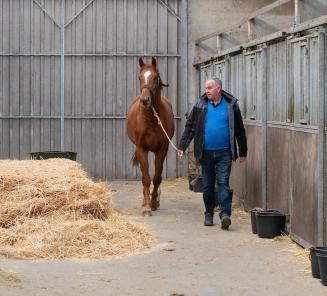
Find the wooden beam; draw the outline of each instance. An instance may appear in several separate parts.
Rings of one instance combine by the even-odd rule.
[[[208,46],[205,44],[199,44],[199,48],[200,48],[209,53],[213,53],[211,54],[217,53],[217,51],[209,46]]]
[[[248,16],[248,19],[252,19],[258,16],[266,13],[272,10],[293,0],[278,0],[268,5],[261,8],[262,9],[257,10]]]
[[[225,56],[225,55],[235,53],[243,49],[247,48],[264,43],[281,38],[285,38],[292,34],[311,29],[327,24],[327,14],[322,16],[302,23],[298,25],[289,27],[279,31],[265,36],[240,45],[234,46],[236,47],[229,48],[215,55],[209,59],[202,59],[193,63],[193,66],[197,66],[201,64],[217,58]],[[326,130],[327,132],[327,127]]]
[[[323,16],[309,20],[293,27],[289,28],[288,33],[295,33],[306,30],[323,25],[327,23],[327,15],[323,15]]]
[[[224,40],[225,40],[231,43],[232,45],[233,46],[238,45],[242,43],[242,41],[241,41],[235,37],[234,37],[230,34],[224,34],[226,33],[222,34],[221,35],[223,39]]]
[[[239,27],[250,20],[260,15],[268,12],[272,10],[293,0],[278,0],[274,2],[258,10],[257,10],[246,17],[242,19],[234,26],[228,31],[230,31]],[[197,45],[206,40],[217,36],[224,33],[228,33],[225,29],[224,31],[220,30],[209,34],[202,37],[196,40],[195,41],[196,46]]]

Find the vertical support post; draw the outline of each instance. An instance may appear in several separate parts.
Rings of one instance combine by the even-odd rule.
[[[262,177],[261,181],[262,187],[261,185],[262,191],[262,206],[265,210],[267,207],[267,47],[268,46],[264,45],[261,53],[262,81],[262,138],[261,142],[262,148],[261,160],[262,166]]]
[[[181,6],[181,93],[180,102],[181,130],[183,130],[186,123],[186,114],[188,110],[188,0],[182,0]],[[187,174],[187,165],[184,161],[184,164],[182,168],[180,168],[183,175]]]
[[[253,25],[253,21],[251,18],[250,21],[249,19],[247,23],[248,33],[248,41],[250,41],[254,39],[255,35],[254,36]]]
[[[65,71],[64,67],[65,67],[64,63],[65,43],[64,45],[65,39],[65,23],[64,25],[65,19],[65,0],[61,0],[61,20],[60,24],[61,30],[60,28],[61,42],[60,54],[61,60],[61,69],[60,78],[61,76],[60,85],[60,147],[61,151],[65,151],[64,138],[65,138],[64,131],[64,117],[65,111],[64,106],[65,102],[64,97],[64,89]]]
[[[223,39],[221,34],[220,33],[217,37],[217,50],[218,54],[223,51]]]
[[[286,62],[287,60],[287,69],[286,67],[287,75],[286,79],[287,91],[287,123],[293,122],[294,114],[293,107],[294,95],[293,97],[294,89],[294,81],[293,66],[294,68],[293,61],[293,56],[292,43],[290,43],[290,37],[287,38],[287,43],[286,47],[287,55]],[[292,238],[293,202],[293,175],[292,164],[294,160],[294,144],[293,146],[294,140],[294,131],[288,129],[288,157],[289,161],[288,168],[288,178],[289,182],[288,191],[288,200],[289,216],[289,220],[285,222],[289,224],[287,230]]]
[[[230,55],[226,55],[225,58],[225,86],[222,87],[227,90],[229,92],[231,92],[231,64]]]
[[[319,108],[319,114],[318,137],[318,165],[317,163],[318,171],[318,189],[317,212],[317,241],[318,245],[322,245],[326,243],[325,222],[324,186],[325,152],[325,86],[324,84],[325,80],[325,28],[321,27],[319,29],[318,42],[319,52],[318,50],[319,67],[318,86]]]
[[[296,25],[300,24],[301,18],[299,14],[299,0],[294,0],[294,25]]]
[[[201,95],[201,68],[199,64],[196,68],[197,70],[196,80],[197,79],[195,87],[195,93],[197,97],[200,97]]]

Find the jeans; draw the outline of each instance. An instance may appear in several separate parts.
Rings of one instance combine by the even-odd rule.
[[[203,187],[203,199],[205,207],[205,213],[213,213],[215,205],[216,194],[215,191],[215,183],[217,179],[219,203],[221,207],[221,210],[219,214],[220,219],[227,215],[227,216],[231,216],[232,194],[229,187],[229,181],[231,169],[232,160],[232,156],[230,150],[204,150],[202,159],[200,161],[202,167]]]

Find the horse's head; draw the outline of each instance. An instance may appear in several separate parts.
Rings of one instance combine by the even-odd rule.
[[[141,57],[139,60],[140,69],[139,76],[141,93],[140,96],[141,105],[145,107],[149,107],[153,105],[157,94],[160,93],[161,87],[166,85],[162,83],[159,72],[157,68],[157,63],[155,58],[152,58],[152,62],[151,65],[145,64]]]

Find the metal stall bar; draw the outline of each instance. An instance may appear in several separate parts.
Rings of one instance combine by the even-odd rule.
[[[159,4],[160,3],[165,7],[166,7],[169,12],[180,22],[182,22],[183,16],[180,18],[170,6],[169,8],[169,5],[162,0],[159,0]],[[184,0],[182,0],[182,15],[183,13],[183,4]],[[187,0],[186,1],[187,3]]]
[[[262,76],[263,74],[262,81],[262,137],[261,141],[262,149],[262,155],[261,153],[262,161],[262,165],[261,170],[262,174],[261,178],[262,186],[262,206],[265,210],[267,207],[267,47],[265,44],[262,49],[261,56],[261,62]]]
[[[188,24],[187,26],[188,20],[188,0],[182,0],[181,7],[181,39],[182,37],[181,44],[181,91],[180,106],[181,126],[182,131],[186,123],[186,114],[188,110]],[[180,168],[183,174],[186,174],[187,169],[185,161],[184,164],[185,164],[183,168]]]
[[[61,58],[61,62],[60,93],[60,124],[60,143],[61,151],[65,151],[64,138],[64,117],[65,113],[64,104],[64,91],[65,69],[64,59],[65,45],[64,43],[65,39],[65,23],[64,25],[65,19],[65,0],[61,0],[61,25],[60,29],[61,41],[61,46],[60,44],[61,52],[60,54]]]
[[[318,188],[317,211],[317,241],[318,245],[323,245],[326,241],[324,209],[325,208],[324,201],[324,180],[325,152],[325,133],[324,129],[325,121],[325,93],[324,95],[325,79],[324,75],[325,69],[325,30],[324,26],[319,28],[318,43],[319,49],[318,53],[319,65],[319,71],[318,82],[319,88],[318,92],[319,100],[319,114],[318,137],[318,165],[317,163],[318,171]]]
[[[122,52],[120,53],[65,53],[65,56],[79,56],[94,57],[92,56],[101,57],[150,57],[154,56],[159,57],[176,57],[178,58],[182,56],[179,54],[170,54],[150,53],[146,54],[130,53],[126,53]],[[0,53],[0,56],[29,56],[27,57],[34,56],[38,56],[36,57],[43,56],[51,56],[49,57],[56,56],[61,56],[61,53]]]
[[[56,22],[56,21],[47,11],[38,1],[34,0],[33,1],[45,14],[46,15],[60,28],[62,27]]]
[[[73,16],[71,20],[67,22],[64,26],[66,27],[68,26],[79,16],[95,1],[93,0],[92,0],[82,8],[78,13]]]
[[[299,25],[301,20],[301,18],[299,14],[299,0],[295,0],[294,3],[294,25]]]
[[[231,91],[231,62],[230,55],[226,55],[225,58],[225,87],[230,93]]]

